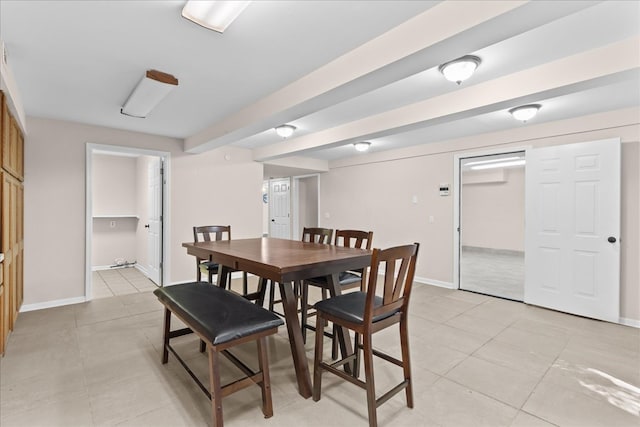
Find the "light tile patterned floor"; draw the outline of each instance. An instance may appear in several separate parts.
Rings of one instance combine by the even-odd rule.
[[[117,268],[106,270],[92,271],[92,291],[94,299],[151,291],[158,287],[153,282],[137,269],[133,267],[126,267],[124,268]]]
[[[460,258],[460,288],[489,295],[520,301],[524,301],[524,252],[492,249],[466,246],[462,248]]]
[[[640,423],[640,330],[587,319],[481,295],[416,284],[412,297],[409,330],[413,372],[415,408],[407,409],[401,393],[378,408],[379,426],[620,426],[638,427]],[[139,426],[204,426],[210,423],[210,403],[172,356],[166,366],[160,364],[162,309],[151,291],[95,300],[76,305],[22,313],[9,340],[7,353],[0,363],[0,426],[81,426],[104,425]],[[303,400],[297,393],[285,327],[268,340],[275,416],[265,420],[260,412],[260,390],[255,386],[227,398],[222,402],[226,426],[367,426],[367,414],[364,391],[325,374],[321,401]],[[176,346],[200,376],[207,377],[207,358],[197,351],[197,340],[187,335]],[[382,361],[375,366],[378,395],[401,376],[399,368]],[[395,327],[374,336],[375,346],[401,353]],[[313,333],[306,347],[310,363],[313,355]],[[223,372],[226,380],[237,374],[227,364]]]

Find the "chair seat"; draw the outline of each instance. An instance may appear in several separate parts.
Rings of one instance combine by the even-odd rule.
[[[360,282],[362,277],[358,274],[351,272],[341,272],[339,275],[339,286],[345,286],[354,283]],[[316,286],[327,287],[327,279],[325,275],[321,277],[317,277],[309,280],[310,283]]]
[[[194,319],[189,323],[200,333],[206,337],[212,344],[216,345],[254,334],[283,325],[284,321],[272,313],[252,303],[240,296],[205,282],[196,282],[163,287],[155,290],[154,294],[175,313],[185,319]]]
[[[337,296],[317,302],[313,307],[317,310],[350,322],[357,323],[363,323],[363,319],[367,293],[359,291]],[[374,323],[392,316],[395,312],[389,312],[374,317],[373,320]],[[374,307],[380,307],[383,301],[381,297],[375,295],[374,300]]]
[[[200,263],[200,268],[207,271],[211,270],[215,272],[216,271],[218,270],[219,264],[214,262],[209,261],[205,261]]]

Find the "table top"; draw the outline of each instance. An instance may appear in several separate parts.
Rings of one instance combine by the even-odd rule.
[[[209,256],[213,261],[235,269],[249,272],[278,282],[283,281],[298,280],[332,274],[351,269],[363,268],[369,265],[372,251],[363,249],[347,248],[334,245],[311,243],[293,240],[263,237],[263,238],[227,240],[213,242],[183,243],[182,246],[186,248],[190,254],[198,254]]]

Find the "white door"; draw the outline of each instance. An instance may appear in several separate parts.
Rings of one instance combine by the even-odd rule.
[[[288,178],[284,179],[270,180],[270,198],[269,202],[270,218],[270,223],[269,236],[286,239],[290,239],[290,180]]]
[[[162,163],[160,157],[153,157],[148,164],[148,241],[147,249],[148,253],[147,260],[148,264],[146,268],[150,279],[156,284],[160,285],[162,253],[162,177]]]
[[[525,302],[583,316],[615,322],[619,322],[620,208],[620,139],[598,141],[527,150],[525,211],[526,215]]]

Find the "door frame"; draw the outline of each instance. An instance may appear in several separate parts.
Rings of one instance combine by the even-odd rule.
[[[526,159],[526,150],[532,148],[531,144],[526,146],[505,147],[484,149],[460,153],[454,155],[453,199],[453,273],[452,289],[460,289],[460,207],[461,181],[460,160],[465,158],[504,154],[519,152],[525,152]]]
[[[170,204],[169,200],[170,190],[170,153],[165,151],[152,150],[123,146],[92,143],[86,143],[85,193],[85,301],[90,301],[92,297],[92,271],[91,267],[92,253],[93,215],[92,172],[93,174],[92,159],[93,154],[102,153],[116,155],[142,155],[159,157],[164,165],[164,171],[161,197],[162,201],[161,254],[161,265],[160,286],[169,282],[170,272],[170,249],[169,245],[170,239]]]

